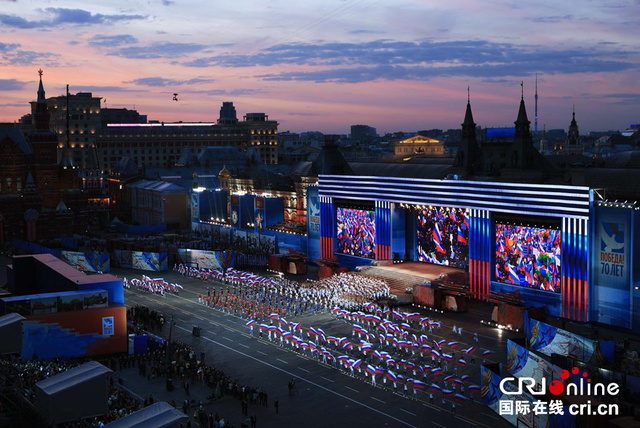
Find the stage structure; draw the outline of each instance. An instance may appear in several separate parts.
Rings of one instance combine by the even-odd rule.
[[[365,176],[319,175],[321,256],[327,258],[335,256],[342,266],[368,265],[372,262],[397,258],[467,269],[469,273],[470,292],[475,299],[488,299],[491,292],[510,293],[517,291],[528,306],[545,306],[549,314],[579,321],[590,321],[590,240],[593,235],[593,191],[587,187],[558,185]]]

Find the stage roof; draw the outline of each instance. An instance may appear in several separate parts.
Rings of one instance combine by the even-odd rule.
[[[107,428],[141,428],[145,427],[154,428],[158,428],[178,426],[180,422],[188,418],[185,414],[177,410],[165,402],[157,402],[125,417],[117,420],[106,425]]]

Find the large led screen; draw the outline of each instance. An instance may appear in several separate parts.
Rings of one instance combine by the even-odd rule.
[[[515,225],[502,224],[496,223],[496,260],[495,271],[496,281],[541,290],[560,293],[561,285],[561,230]]]
[[[366,210],[338,207],[336,215],[337,229],[337,251],[335,252],[360,257],[371,258],[375,258],[375,235],[376,231],[375,224],[375,212]]]
[[[417,212],[417,252],[419,261],[454,267],[464,268],[468,267],[469,247],[469,226],[468,217],[465,211],[461,209],[437,207],[430,207],[426,209]]]

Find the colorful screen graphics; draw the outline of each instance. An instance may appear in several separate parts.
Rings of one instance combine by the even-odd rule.
[[[496,281],[546,291],[559,293],[561,288],[561,231],[554,229],[502,224],[496,223],[496,258],[495,271]]]
[[[426,209],[417,212],[417,252],[419,261],[448,266],[462,268],[468,267],[469,260],[469,225],[468,216],[464,210],[454,208],[430,207]]]
[[[338,207],[336,212],[337,232],[337,253],[367,258],[375,258],[375,236],[376,232],[375,223],[375,212],[366,210]]]

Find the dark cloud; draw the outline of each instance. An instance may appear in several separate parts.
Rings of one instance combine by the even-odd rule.
[[[556,23],[568,21],[572,20],[574,17],[570,14],[566,14],[568,15],[558,16],[544,16],[531,18],[531,21],[538,23]]]
[[[139,41],[133,36],[128,34],[122,34],[120,35],[96,35],[90,38],[88,42],[90,46],[99,47],[111,47],[120,46],[126,44],[134,44]]]
[[[74,86],[73,91],[82,92],[101,92],[99,93],[106,92],[148,92],[147,90],[139,89],[134,89],[121,86]]]
[[[162,4],[165,6],[169,6],[175,3],[175,1],[167,0],[162,0]]]
[[[226,89],[196,90],[188,90],[183,92],[194,94],[202,94],[210,96],[234,96],[251,95],[256,94],[263,93],[263,91],[255,89],[241,88],[228,90]]]
[[[13,79],[0,79],[0,91],[14,91],[21,90],[26,86],[27,82],[17,81],[19,80]]]
[[[412,42],[385,40],[362,43],[283,44],[271,47],[253,55],[241,55],[221,54],[216,56],[200,58],[187,62],[186,66],[199,67],[219,66],[228,67],[243,67],[289,65],[307,66],[308,71],[290,71],[257,76],[267,80],[296,80],[322,82],[339,82],[352,83],[383,79],[387,80],[408,79],[426,79],[443,76],[466,76],[486,78],[499,78],[509,76],[521,76],[541,71],[550,74],[569,74],[587,72],[606,72],[619,71],[636,67],[626,60],[634,53],[602,45],[588,46],[584,50],[572,49],[551,49],[547,47],[501,43],[480,40],[439,42],[427,41]]]
[[[30,51],[20,49],[21,44],[13,43],[0,43],[0,65],[35,65],[33,64],[52,66],[58,65],[58,61],[59,55],[51,53]]]
[[[197,78],[186,80],[180,80],[170,79],[159,77],[149,77],[145,78],[141,78],[130,81],[122,82],[125,83],[131,83],[144,86],[156,87],[177,86],[194,84],[203,83],[208,83],[212,81],[211,79],[207,79]]]
[[[122,21],[136,20],[145,19],[146,17],[142,15],[130,15],[120,14],[114,15],[94,14],[88,11],[80,9],[54,8],[48,8],[43,11],[50,16],[46,19],[35,21],[29,21],[19,16],[15,15],[0,14],[0,22],[8,27],[27,29],[53,27],[67,24],[78,25],[88,25],[110,23]]]
[[[132,46],[110,51],[107,55],[119,56],[132,59],[143,59],[166,58],[170,58],[204,50],[207,46],[201,44],[187,43],[159,42],[145,46]]]

